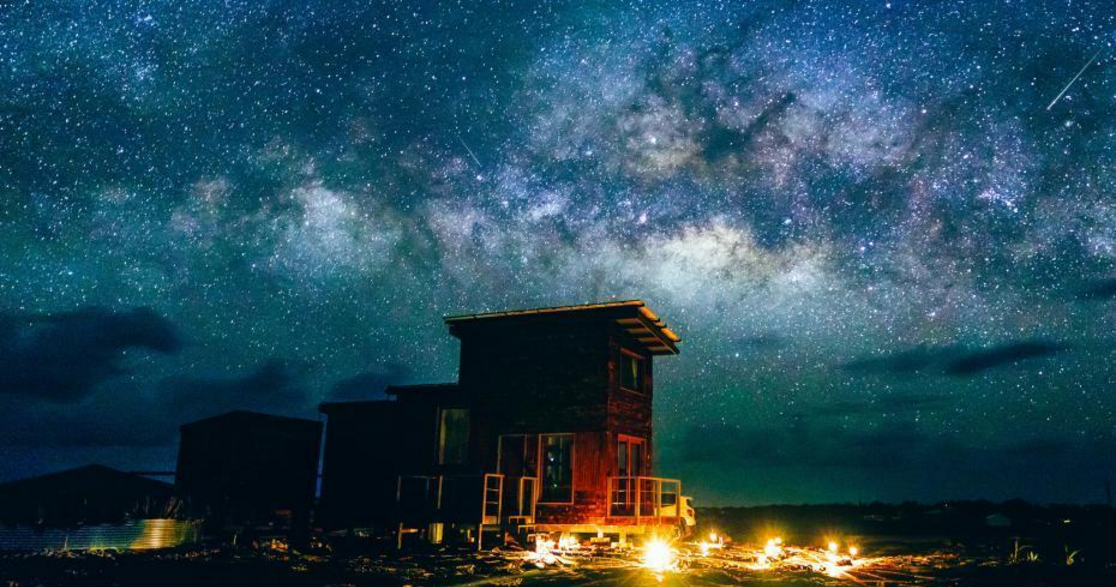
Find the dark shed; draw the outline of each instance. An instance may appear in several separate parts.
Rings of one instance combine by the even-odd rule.
[[[214,527],[234,525],[255,525],[290,520],[293,529],[307,527],[314,502],[322,424],[316,421],[241,411],[235,411],[182,425],[175,483],[176,492],[185,500],[192,515],[204,518]]]
[[[117,523],[129,519],[153,517],[169,517],[175,513],[172,486],[166,483],[95,464],[58,472],[0,484],[0,524],[28,524],[52,526],[70,526],[80,524]]]
[[[432,471],[438,460],[435,430],[440,407],[462,404],[464,396],[456,384],[425,384],[389,387],[386,391],[393,399],[376,401],[328,402],[320,405],[320,411],[328,417],[323,464],[323,476],[319,522],[327,528],[393,527],[397,520],[396,504],[400,471]]]

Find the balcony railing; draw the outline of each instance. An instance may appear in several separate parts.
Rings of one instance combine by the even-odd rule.
[[[609,517],[638,524],[651,523],[675,523],[681,516],[681,480],[642,476],[610,477],[608,481],[609,509]]]
[[[398,477],[397,488],[397,511],[402,519],[410,521],[450,521],[491,525],[498,524],[510,517],[517,517],[522,522],[533,522],[535,514],[537,477],[518,477],[506,478],[501,474],[488,473],[468,475],[434,475],[430,476],[404,475]]]

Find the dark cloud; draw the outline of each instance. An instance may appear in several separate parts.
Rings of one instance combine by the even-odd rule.
[[[835,416],[852,416],[911,412],[921,410],[930,410],[949,405],[955,401],[951,396],[939,394],[909,393],[892,392],[887,394],[878,393],[863,399],[855,400],[840,400],[813,408],[810,413],[814,415]]]
[[[919,454],[927,449],[931,441],[925,434],[907,426],[895,426],[866,431],[849,430],[817,424],[803,420],[796,420],[783,427],[750,429],[733,426],[691,427],[684,438],[682,455],[687,461],[747,464],[770,466],[799,466],[825,468],[889,469],[913,465]]]
[[[1107,300],[1116,298],[1116,278],[1111,278],[1092,281],[1077,291],[1076,294],[1078,298],[1088,300]]]
[[[405,365],[397,363],[390,363],[380,368],[364,372],[338,382],[334,384],[328,397],[329,401],[348,401],[372,399],[383,396],[383,392],[387,386],[401,383],[411,376],[411,369]]]
[[[0,315],[0,394],[31,396],[49,401],[68,402],[78,401],[88,396],[98,384],[126,372],[120,363],[125,353],[131,349],[150,350],[165,354],[175,353],[181,348],[181,341],[174,325],[149,308],[137,308],[127,311],[116,311],[104,308],[92,307],[75,311],[46,315],[23,316],[12,314]]]
[[[1084,468],[1112,439],[1108,436],[1072,440],[1049,437],[1041,437],[990,447],[977,447],[960,443],[952,437],[930,434],[913,426],[897,423],[866,430],[848,429],[829,419],[807,419],[795,417],[783,427],[749,428],[731,425],[691,426],[683,437],[681,455],[689,461],[715,463],[726,465],[757,465],[777,467],[840,468],[863,470],[922,469],[936,465],[953,468],[963,463],[975,469],[992,462],[1000,465],[1028,463],[1032,465],[1059,460],[1078,462]],[[1111,462],[1107,457],[1096,462]]]
[[[939,347],[922,345],[911,349],[883,355],[878,355],[854,360],[846,363],[841,366],[844,370],[857,373],[886,374],[894,374],[905,375],[936,367],[954,360],[964,352],[960,346],[949,346]]]
[[[844,363],[840,368],[851,373],[907,376],[923,372],[929,372],[962,377],[973,376],[986,371],[1016,364],[1022,361],[1053,356],[1068,349],[1067,345],[1046,340],[1036,339],[1011,342],[982,348],[973,348],[962,345],[932,346],[922,346],[889,354],[872,356]]]
[[[187,376],[170,378],[162,382],[158,395],[167,415],[167,419],[176,425],[232,410],[241,409],[293,415],[306,415],[311,412],[307,378],[309,370],[305,363],[273,358],[264,362],[252,371],[243,375],[227,377],[205,376]]]
[[[1066,350],[1067,346],[1051,342],[1038,340],[1017,342],[974,351],[951,362],[947,367],[947,372],[954,375],[967,376],[1003,366],[1012,365],[1025,360],[1042,358],[1051,356]]]
[[[300,417],[315,417],[314,399],[309,391],[309,370],[304,363],[273,358],[242,374],[226,376],[205,375],[176,376],[160,380],[151,390],[131,383],[117,385],[93,393],[79,405],[24,401],[13,405],[0,404],[0,446],[104,447],[109,446],[147,447],[173,445],[182,424],[228,411],[242,409]]]
[[[867,430],[843,427],[830,419],[793,418],[783,426],[755,428],[728,425],[692,426],[683,435],[678,459],[701,468],[726,471],[730,483],[740,484],[753,474],[762,480],[752,484],[759,492],[765,484],[779,486],[788,495],[813,496],[812,500],[861,499],[866,495],[889,500],[960,498],[983,498],[1001,499],[1024,496],[1041,501],[1052,501],[1076,488],[1082,494],[1101,500],[1106,473],[1116,464],[1109,448],[1113,440],[1111,434],[1072,439],[1050,436],[1008,441],[998,445],[977,445],[952,436],[925,432],[910,424],[895,423]],[[786,503],[787,496],[773,498],[775,502]]]

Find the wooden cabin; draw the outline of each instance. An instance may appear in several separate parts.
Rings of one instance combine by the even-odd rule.
[[[387,391],[393,400],[322,404],[327,420],[322,496],[323,521],[336,528],[396,522],[399,533],[429,531],[434,539],[448,527],[466,531],[480,542],[487,530],[627,535],[679,525],[682,505],[680,480],[655,477],[652,420],[654,357],[677,354],[680,340],[641,300],[445,317],[450,334],[460,340],[459,380],[456,384],[390,387]]]

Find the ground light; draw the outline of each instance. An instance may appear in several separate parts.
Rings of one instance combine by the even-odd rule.
[[[642,565],[646,568],[656,573],[663,573],[677,568],[677,558],[673,549],[669,543],[660,538],[650,538],[643,546],[643,556]]]
[[[763,560],[765,561],[777,560],[783,558],[784,554],[783,543],[782,538],[778,537],[767,539],[763,552]]]
[[[636,567],[648,570],[662,583],[667,573],[689,574],[696,569],[718,568],[728,571],[767,572],[801,572],[808,571],[859,582],[865,579],[885,580],[915,577],[902,571],[895,562],[882,557],[863,558],[861,549],[854,544],[827,539],[821,547],[802,547],[786,544],[781,537],[768,538],[765,544],[734,544],[722,534],[705,536],[694,542],[676,543],[661,537],[649,537],[640,548],[633,550],[622,544],[584,546],[571,536],[563,536],[555,540],[548,537],[538,539],[534,551],[523,554],[528,565],[540,568],[555,566],[572,566],[583,563],[591,564],[602,549],[613,550],[614,554],[606,558],[610,565]]]

